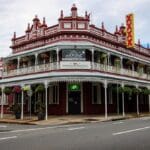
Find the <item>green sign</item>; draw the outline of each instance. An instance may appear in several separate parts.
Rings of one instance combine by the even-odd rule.
[[[68,90],[71,91],[80,91],[80,84],[69,84],[68,86]]]

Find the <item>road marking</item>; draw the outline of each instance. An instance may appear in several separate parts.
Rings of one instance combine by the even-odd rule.
[[[113,133],[112,135],[115,135],[113,136],[118,135],[125,134],[133,132],[140,131],[148,129],[150,129],[150,126],[145,127],[141,128],[140,128],[129,130],[124,131],[120,132]]]
[[[6,137],[0,138],[0,141],[10,139],[14,139],[18,137],[16,136],[12,136],[10,137]]]
[[[74,130],[80,130],[86,128],[84,127],[78,127],[74,128],[68,128],[67,130],[73,131]]]
[[[6,128],[8,126],[3,125],[1,126],[0,127],[1,128]]]
[[[15,130],[3,132],[0,133],[14,133],[25,132],[36,131],[48,129],[52,129],[61,128],[71,127],[74,125],[63,125],[61,126],[54,126],[42,128],[37,128],[25,129]]]
[[[112,124],[116,125],[117,124],[121,124],[125,122],[120,122],[122,121],[113,123]]]

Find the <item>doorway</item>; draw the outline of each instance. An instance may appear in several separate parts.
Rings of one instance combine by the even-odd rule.
[[[81,112],[81,92],[79,91],[69,91],[68,96],[68,110],[69,114],[80,114]]]

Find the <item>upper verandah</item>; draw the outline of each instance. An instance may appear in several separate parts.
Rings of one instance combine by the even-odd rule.
[[[16,37],[16,33],[14,33],[14,35],[12,39],[12,45],[11,47],[13,51],[13,53],[17,53],[22,51],[27,50],[45,45],[52,43],[50,42],[55,42],[62,39],[65,40],[65,39],[64,35],[61,39],[61,34],[65,34],[69,32],[71,33],[75,32],[77,34],[83,34],[88,35],[92,34],[103,40],[106,40],[108,43],[109,41],[114,45],[118,45],[118,44],[124,47],[125,49],[125,37],[126,39],[125,26],[121,25],[118,29],[117,25],[114,33],[112,33],[108,32],[105,28],[104,23],[102,23],[101,28],[96,27],[95,25],[91,25],[90,22],[90,13],[89,15],[86,11],[84,16],[78,16],[77,8],[74,3],[71,9],[71,15],[69,16],[64,16],[63,11],[61,10],[59,19],[58,20],[58,24],[50,27],[47,26],[45,18],[44,17],[42,23],[40,20],[36,15],[31,26],[29,23],[25,32],[25,35],[20,37]],[[150,49],[148,48],[141,47],[140,42],[137,44],[135,44],[135,46],[134,50],[149,57],[150,57]],[[58,40],[55,41],[55,36],[59,36]],[[73,38],[79,38],[77,37],[79,36],[75,37]]]

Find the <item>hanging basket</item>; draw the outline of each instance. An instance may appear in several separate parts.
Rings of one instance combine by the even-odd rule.
[[[100,57],[102,59],[106,59],[107,58],[107,54],[103,53]]]
[[[44,53],[40,54],[40,57],[43,59],[48,59],[49,58],[48,54]]]
[[[24,57],[20,60],[23,62],[27,62],[29,59],[29,57]]]
[[[6,95],[10,95],[12,91],[13,90],[9,87],[5,87],[3,90],[3,91]]]
[[[142,94],[146,95],[150,95],[150,90],[145,88],[146,89],[142,89],[141,92]]]
[[[43,84],[40,84],[40,86],[39,84],[35,90],[36,94],[38,92],[42,92],[46,89],[45,88]]]
[[[22,90],[20,86],[14,86],[12,90],[13,93],[21,93]]]
[[[141,89],[139,88],[133,88],[132,91],[133,94],[139,94],[141,91]]]
[[[23,87],[22,90],[27,92],[27,91],[31,90],[31,87],[28,85],[27,85]]]
[[[132,65],[133,63],[133,61],[129,60],[125,63],[128,65]]]

